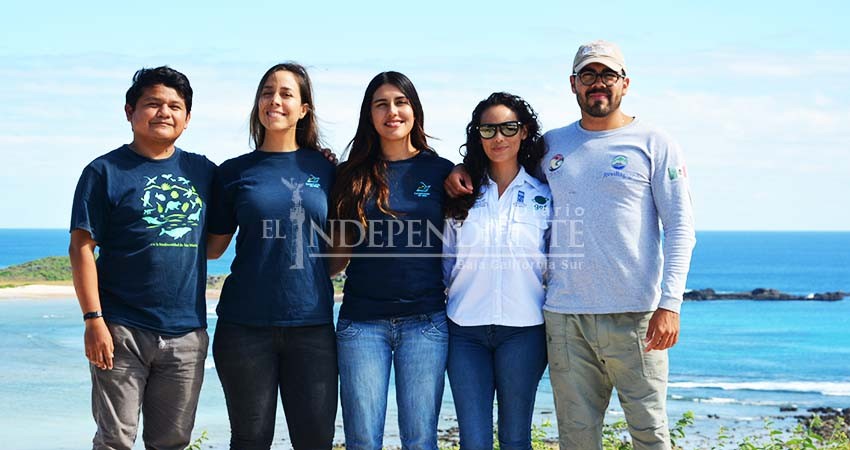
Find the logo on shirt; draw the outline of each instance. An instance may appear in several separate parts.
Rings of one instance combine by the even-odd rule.
[[[195,188],[188,179],[181,176],[176,177],[172,174],[161,174],[153,177],[144,176],[145,181],[144,192],[140,199],[142,210],[142,219],[148,229],[159,229],[159,236],[165,236],[175,241],[183,237],[198,226],[203,209],[203,203]]]
[[[550,200],[546,197],[538,195],[534,197],[534,204],[533,206],[535,210],[541,210],[546,209],[548,205]]]
[[[320,188],[320,177],[315,176],[310,174],[308,178],[305,183],[306,187],[316,188]]]
[[[628,163],[628,159],[626,156],[622,155],[617,155],[612,159],[611,166],[612,167],[617,170],[621,170],[626,167]]]
[[[523,204],[524,202],[525,195],[524,191],[520,190],[517,195],[517,204]]]
[[[564,156],[560,154],[557,154],[551,158],[549,162],[549,172],[553,172],[561,167],[564,161]]]
[[[419,185],[414,193],[414,195],[421,198],[425,198],[430,196],[431,194],[430,190],[431,186],[431,185],[424,184],[426,183],[420,181]]]
[[[674,167],[668,168],[668,175],[670,180],[673,181],[677,179],[687,177],[687,170],[685,165]]]

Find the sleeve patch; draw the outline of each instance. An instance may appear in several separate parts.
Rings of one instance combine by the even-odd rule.
[[[668,168],[668,172],[669,180],[673,181],[678,179],[687,177],[687,169],[685,165],[674,167]]]

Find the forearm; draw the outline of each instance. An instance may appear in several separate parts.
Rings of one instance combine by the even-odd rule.
[[[667,215],[666,220],[662,220],[664,236],[663,250],[664,258],[662,277],[662,293],[660,307],[676,312],[679,310],[685,289],[693,249],[695,245],[695,233],[692,213],[688,199],[688,205],[680,205],[676,213]]]
[[[678,229],[675,234],[671,235],[665,231],[664,256],[664,264],[662,282],[664,288],[662,295],[670,296],[674,298],[681,299],[684,292],[691,259],[692,251],[695,244],[695,239],[693,229]]]
[[[72,245],[69,251],[74,287],[81,310],[85,313],[101,310],[101,306],[98,289],[97,270],[93,250],[93,246],[83,245]]]
[[[350,260],[349,249],[345,248],[341,249],[333,248],[330,252],[333,256],[329,257],[328,267],[330,276],[333,277],[343,271],[347,266]]]
[[[72,232],[69,253],[75,290],[82,312],[87,313],[101,311],[101,304],[99,296],[97,270],[94,255],[94,250],[97,244],[91,237],[88,231],[77,229]],[[103,370],[113,369],[114,345],[111,335],[105,322],[102,317],[85,319],[85,329],[84,340],[86,357],[93,364]]]
[[[328,258],[328,268],[330,277],[334,277],[346,268],[350,260],[352,247],[345,245],[343,235],[335,234],[332,238],[333,245],[327,249],[327,253],[331,255]]]
[[[218,234],[208,233],[206,242],[207,248],[207,259],[219,259],[226,250],[232,240],[233,234]]]
[[[442,263],[443,280],[446,287],[450,287],[451,275],[457,260],[456,240],[457,240],[456,222],[452,220],[446,220],[444,227],[443,240]]]

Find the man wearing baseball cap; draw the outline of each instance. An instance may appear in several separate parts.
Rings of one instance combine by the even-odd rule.
[[[542,171],[551,186],[554,210],[561,214],[556,221],[550,248],[550,273],[544,310],[551,381],[555,398],[561,449],[601,449],[602,424],[612,391],[616,387],[635,449],[670,449],[666,404],[668,368],[667,350],[678,341],[679,315],[695,237],[687,173],[680,147],[665,133],[620,110],[620,103],[630,87],[623,55],[615,43],[596,41],[580,46],[574,59],[570,84],[582,112],[580,121],[546,133]],[[662,226],[665,240],[661,245]]]
[[[677,343],[679,332],[679,314],[695,238],[692,208],[685,162],[679,147],[667,134],[620,110],[621,99],[627,94],[630,83],[622,51],[612,42],[594,41],[578,47],[569,81],[581,110],[581,120],[544,134],[545,153],[537,176],[547,179],[552,193],[554,214],[550,240],[547,296],[544,308],[550,376],[555,399],[561,450],[602,449],[602,425],[612,390],[616,386],[635,449],[671,449],[665,405],[668,373],[668,349]],[[471,182],[461,166],[447,178],[445,186],[450,195],[470,195]]]

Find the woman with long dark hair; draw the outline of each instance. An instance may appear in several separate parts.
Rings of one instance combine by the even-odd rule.
[[[224,284],[217,309],[218,317],[213,346],[213,354],[226,399],[231,428],[231,449],[269,449],[273,439],[278,395],[282,402],[292,444],[295,449],[331,449],[337,405],[337,367],[335,338],[333,326],[333,294],[326,259],[310,255],[326,253],[324,242],[320,237],[327,223],[329,192],[334,180],[335,168],[322,154],[310,79],[303,66],[290,62],[272,66],[263,76],[258,85],[250,118],[250,131],[255,150],[224,162],[218,169],[208,250],[209,257],[216,258],[223,253],[237,228],[236,256]]]
[[[351,253],[337,329],[340,388],[346,444],[349,449],[380,449],[382,444],[391,367],[394,371],[400,436],[402,448],[437,449],[437,421],[443,394],[448,341],[445,307],[445,291],[441,271],[441,232],[443,224],[443,181],[453,164],[438,156],[428,144],[424,126],[424,114],[416,89],[405,75],[391,71],[377,74],[368,85],[362,101],[357,131],[349,146],[349,157],[340,167],[332,193],[337,221],[332,226],[338,251]]]
[[[498,91],[478,104],[466,129],[464,164],[472,180],[473,194],[448,200],[444,247],[444,274],[448,288],[449,346],[448,373],[458,420],[461,449],[493,449],[493,396],[498,402],[498,436],[500,448],[531,449],[531,424],[536,390],[547,363],[545,334],[542,306],[545,298],[543,284],[546,265],[546,238],[551,216],[551,196],[548,186],[531,176],[543,155],[538,143],[541,137],[537,116],[529,104],[517,96]]]

